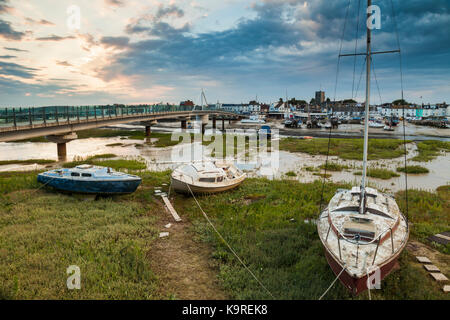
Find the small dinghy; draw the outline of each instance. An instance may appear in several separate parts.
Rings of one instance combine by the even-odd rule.
[[[194,163],[183,165],[174,170],[171,176],[172,184],[175,191],[182,193],[186,193],[190,194],[190,192],[201,194],[208,193],[216,193],[232,189],[240,185],[246,179],[246,174],[242,172],[231,163],[227,162],[211,161]]]
[[[98,194],[126,194],[134,192],[141,183],[141,178],[137,176],[115,171],[109,168],[85,164],[77,166],[73,168],[65,169],[66,168],[52,170],[39,174],[37,178],[38,182],[52,187],[58,190],[75,193]]]

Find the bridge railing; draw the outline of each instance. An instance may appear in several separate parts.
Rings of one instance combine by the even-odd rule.
[[[201,107],[184,106],[164,105],[99,105],[97,106],[55,106],[41,107],[19,108],[0,108],[0,128],[14,128],[39,126],[54,125],[87,121],[95,119],[99,120],[111,118],[122,118],[140,115],[148,115],[157,113],[178,112],[186,111],[201,110]],[[226,111],[221,109],[213,107],[208,107],[203,110],[220,111]]]

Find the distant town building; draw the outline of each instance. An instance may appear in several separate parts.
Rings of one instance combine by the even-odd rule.
[[[180,102],[180,106],[186,106],[193,107],[194,105],[193,101],[189,100],[185,100],[187,101],[182,101]]]
[[[323,91],[316,91],[315,94],[315,100],[316,104],[320,105],[325,102],[325,92]]]

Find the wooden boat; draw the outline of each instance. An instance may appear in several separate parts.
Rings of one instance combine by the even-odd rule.
[[[183,165],[174,170],[171,176],[172,186],[177,192],[190,194],[190,189],[194,193],[200,194],[221,192],[235,188],[241,184],[246,179],[246,174],[237,169],[232,163],[216,161],[217,162],[207,161],[208,162],[194,163]]]
[[[109,168],[84,164],[69,169],[63,168],[40,173],[37,178],[37,181],[45,185],[50,186],[58,190],[74,193],[97,194],[125,194],[134,192],[141,183],[141,178],[137,176],[115,171]]]
[[[326,258],[332,270],[343,284],[356,295],[370,288],[371,289],[374,283],[378,285],[393,269],[400,254],[405,247],[409,236],[409,229],[407,219],[400,211],[394,198],[366,186],[368,145],[370,95],[371,49],[371,31],[368,26],[367,31],[366,69],[366,90],[364,132],[363,167],[361,185],[354,187],[350,190],[339,190],[334,196],[325,210],[321,213],[317,223],[318,233],[325,250]],[[367,0],[368,9],[371,5],[371,0]]]

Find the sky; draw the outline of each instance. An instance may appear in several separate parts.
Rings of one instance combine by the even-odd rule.
[[[23,106],[156,103],[176,103],[189,99],[199,104],[203,88],[209,103],[245,103],[255,99],[269,103],[288,96],[309,101],[317,90],[323,90],[331,100],[354,98],[358,101],[364,101],[364,56],[338,58],[339,53],[365,52],[366,0],[160,0],[0,0],[0,106],[15,107]],[[404,94],[405,100],[417,103],[438,103],[450,101],[450,0],[372,0],[381,10],[381,28],[373,31],[373,51],[396,50],[400,42],[402,54],[377,55],[373,57],[372,88],[371,99],[373,103],[390,102],[401,97],[400,60],[402,65]]]

